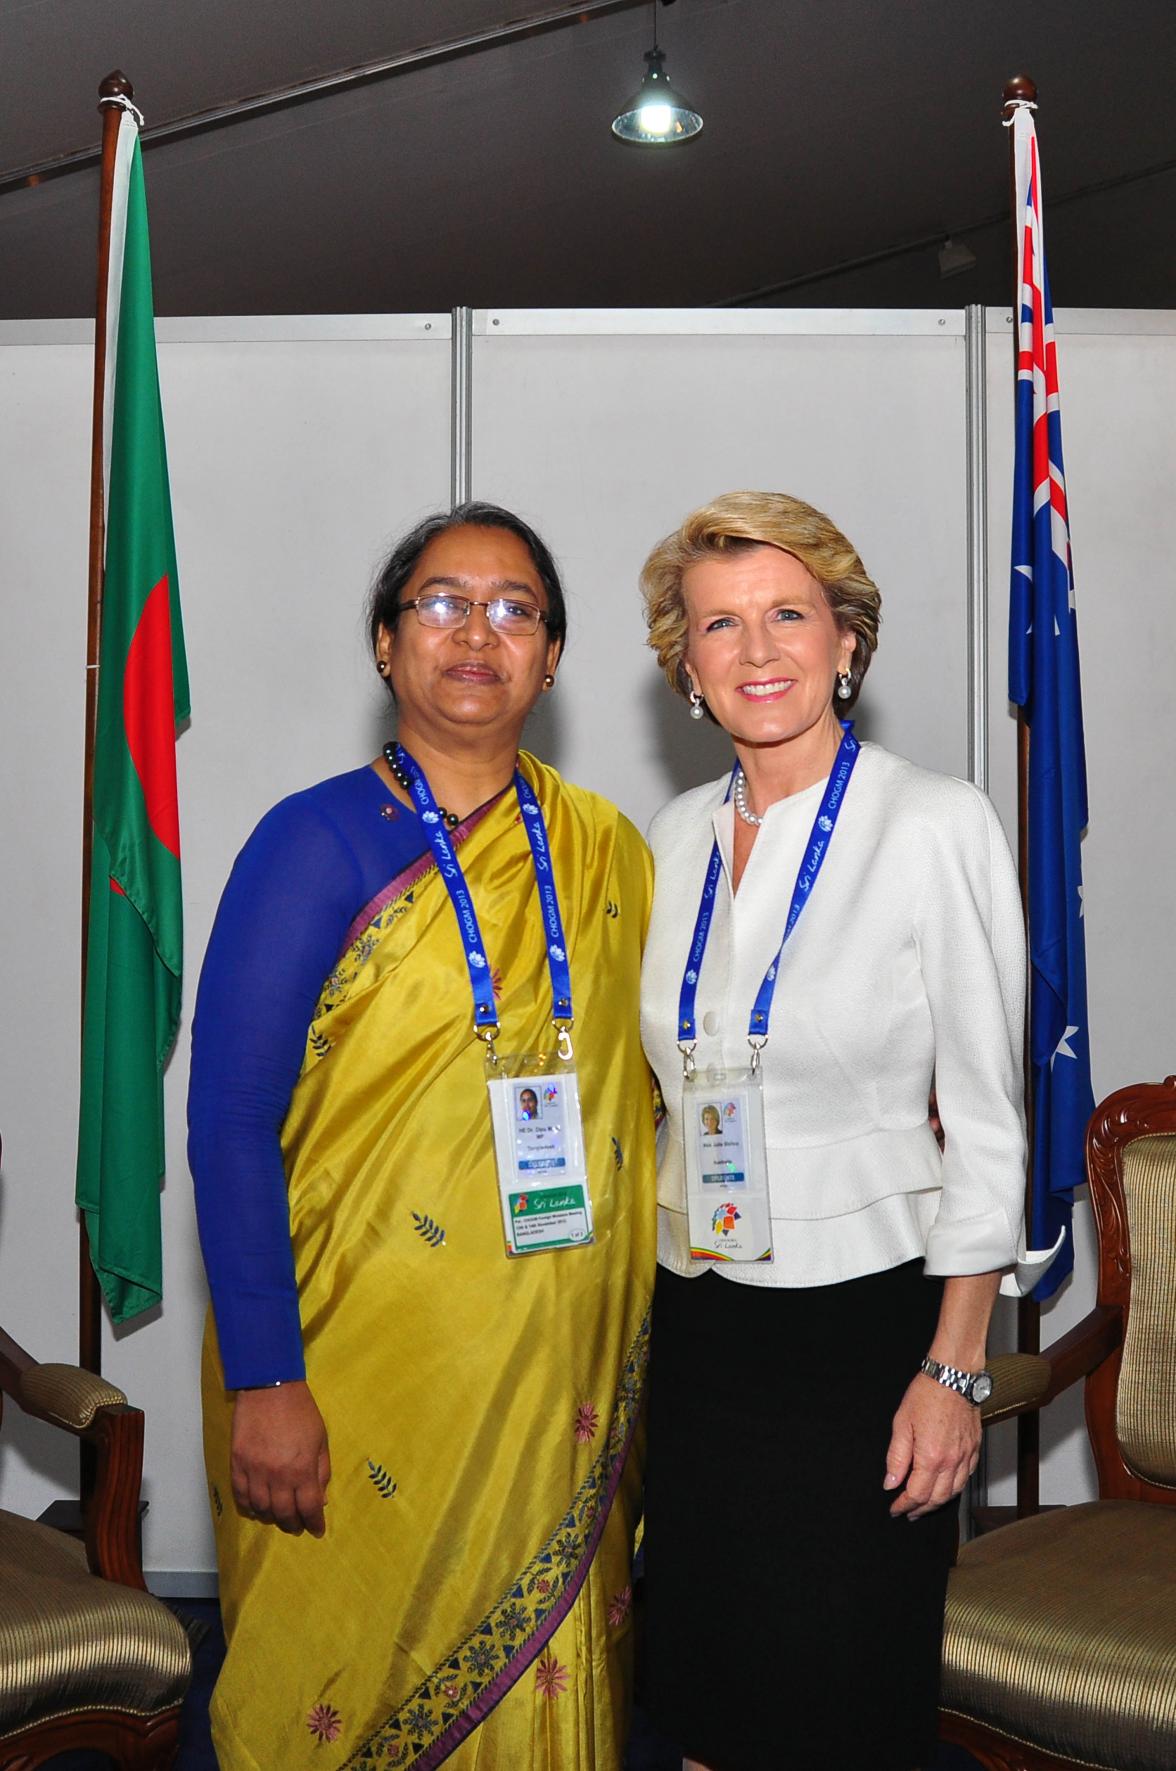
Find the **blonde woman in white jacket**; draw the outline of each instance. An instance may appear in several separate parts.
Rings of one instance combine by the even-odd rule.
[[[1012,1286],[1033,1284],[1048,1256],[1025,1256],[1022,1223],[1024,1152],[1021,1070],[1026,951],[1013,861],[990,802],[976,789],[855,739],[848,718],[878,640],[880,596],[851,544],[822,512],[783,494],[733,492],[697,511],[651,553],[643,574],[650,642],[673,689],[732,736],[734,771],[666,805],[651,828],[657,885],[641,985],[643,1042],[667,1103],[668,1135],[659,1175],[659,1270],[654,1312],[646,1546],[648,1705],[661,1727],[709,1771],[759,1771],[776,1764],[835,1771],[915,1771],[932,1753],[944,1588],[954,1540],[954,1502],[978,1460],[987,1327],[1003,1272]],[[928,1115],[933,1084],[945,1139],[942,1154]]]

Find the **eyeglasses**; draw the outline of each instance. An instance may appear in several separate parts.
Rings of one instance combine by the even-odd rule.
[[[541,622],[550,629],[551,619],[532,602],[503,596],[481,601],[440,592],[408,600],[397,605],[398,611],[414,610],[418,621],[427,627],[443,629],[457,629],[463,626],[475,608],[484,610],[489,624],[496,632],[512,636],[529,636],[535,634]]]

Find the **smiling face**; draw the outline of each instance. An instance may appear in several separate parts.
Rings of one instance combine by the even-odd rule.
[[[756,745],[770,745],[826,730],[839,733],[831,701],[838,673],[848,670],[854,652],[855,636],[838,628],[820,585],[795,557],[765,543],[697,562],[683,573],[682,590],[689,621],[684,667],[716,719],[737,740]]]
[[[497,742],[519,732],[558,659],[559,645],[541,622],[534,635],[507,635],[490,627],[485,609],[477,608],[459,628],[426,628],[411,609],[403,610],[394,629],[381,625],[376,656],[387,665],[387,679],[396,698],[401,732],[422,732],[441,745],[472,728]],[[467,525],[445,531],[426,546],[399,598],[402,604],[427,594],[448,592],[477,602],[504,596],[531,603],[545,614],[549,603],[529,550],[520,538],[504,529]]]

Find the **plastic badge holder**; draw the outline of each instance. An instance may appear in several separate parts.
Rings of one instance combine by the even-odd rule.
[[[695,1070],[684,1079],[682,1102],[691,1260],[721,1262],[771,1262],[773,1251],[764,1123],[762,1071],[748,1067],[732,1069],[713,1067]]]
[[[585,1154],[579,1086],[574,1062],[554,1049],[549,1053],[495,1054],[487,1059],[487,1079],[507,1253],[513,1256],[588,1244],[594,1240],[592,1208]]]

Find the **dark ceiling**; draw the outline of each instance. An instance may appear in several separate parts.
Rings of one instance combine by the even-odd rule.
[[[615,11],[149,148],[144,153],[160,314],[429,311],[455,306],[690,306],[758,300],[780,305],[943,306],[1009,301],[1006,136],[1000,125],[1002,85],[1020,71],[1037,79],[1051,282],[1059,306],[1176,307],[1176,9],[1171,0],[1132,0],[1116,9],[1086,0],[890,0],[682,0],[657,12],[669,75],[706,118],[698,140],[664,151],[623,146],[610,137],[609,120],[638,84],[653,5]],[[150,127],[251,94],[557,10],[558,0],[224,0],[162,6],[158,0],[0,0],[0,175],[98,142],[97,82],[115,66],[129,74]],[[97,173],[89,167],[0,194],[0,318],[92,314]],[[976,268],[943,281],[935,247],[949,233],[976,254]]]

